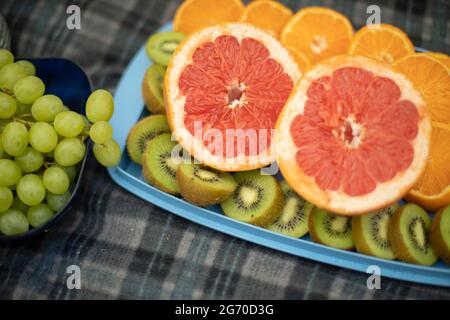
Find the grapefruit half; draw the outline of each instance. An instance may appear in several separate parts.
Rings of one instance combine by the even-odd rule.
[[[404,76],[392,70],[389,66],[371,59],[357,56],[338,56],[318,64],[308,71],[298,83],[282,112],[277,124],[280,169],[284,177],[297,193],[317,206],[339,214],[348,215],[362,214],[383,208],[397,201],[413,186],[424,170],[429,152],[431,121],[424,102],[420,94]]]
[[[168,120],[175,139],[195,158],[205,165],[224,171],[240,171],[260,168],[271,163],[277,158],[272,144],[273,132],[278,117],[301,73],[293,59],[285,48],[269,33],[245,23],[230,23],[206,28],[191,34],[177,48],[166,71],[164,89]]]

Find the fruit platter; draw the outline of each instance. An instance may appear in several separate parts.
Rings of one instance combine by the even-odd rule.
[[[36,59],[19,58],[5,48],[0,48],[0,241],[21,241],[56,228],[56,223],[72,210],[90,154],[106,168],[114,181],[128,191],[176,215],[226,234],[293,255],[344,268],[406,281],[450,287],[450,58],[447,54],[416,48],[404,31],[392,25],[376,22],[357,28],[340,12],[324,7],[303,7],[295,13],[277,1],[257,0],[245,4],[238,0],[186,0],[177,8],[173,21],[151,34],[130,62],[122,76],[114,96],[104,89],[91,88],[88,78],[79,66],[65,59],[50,58]]]
[[[450,122],[450,58],[445,54],[416,49],[403,31],[391,25],[366,26],[356,31],[346,17],[329,8],[307,7],[295,13],[275,1],[257,0],[245,6],[239,1],[220,1],[220,12],[208,11],[204,0],[187,0],[178,8],[173,21],[152,34],[130,62],[120,81],[114,98],[115,104],[128,106],[115,112],[110,122],[123,156],[117,166],[108,169],[114,181],[132,193],[179,216],[227,234],[294,255],[366,273],[372,265],[379,267],[382,276],[409,281],[450,287],[450,205],[449,154]]]

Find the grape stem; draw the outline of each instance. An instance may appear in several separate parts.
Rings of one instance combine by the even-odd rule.
[[[21,115],[19,118],[15,117],[13,117],[13,121],[15,121],[23,124],[29,127],[31,127],[33,124],[33,122],[27,121],[23,119],[21,119]]]
[[[51,166],[56,164],[56,162],[50,161],[44,161],[44,166],[47,168]]]

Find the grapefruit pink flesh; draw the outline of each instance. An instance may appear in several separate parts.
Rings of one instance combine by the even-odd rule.
[[[274,127],[278,117],[294,85],[293,80],[283,69],[282,65],[271,57],[269,50],[262,42],[250,37],[245,37],[240,41],[232,35],[222,35],[211,41],[207,41],[194,50],[192,62],[185,67],[178,81],[178,85],[181,92],[186,98],[184,108],[184,125],[192,135],[199,135],[195,131],[200,128],[204,145],[212,154],[222,157],[235,157],[240,154],[249,155],[255,155],[264,151],[270,145],[271,137],[271,131]],[[267,134],[264,141],[257,139],[254,146],[248,140],[242,147],[236,136],[230,136],[225,132],[229,129],[255,130],[256,136],[262,132]],[[218,130],[224,138],[222,148],[216,148],[216,142],[206,139],[207,135],[202,135],[209,129]]]
[[[356,67],[343,67],[336,70],[329,76],[324,76],[312,82],[306,93],[307,97],[303,113],[296,116],[291,123],[290,132],[294,143],[298,148],[296,155],[296,162],[306,175],[314,177],[316,184],[324,190],[340,190],[350,196],[360,196],[372,192],[378,184],[389,180],[409,167],[413,161],[414,153],[412,142],[418,134],[419,113],[413,102],[402,98],[399,86],[389,78],[378,76],[369,71]]]

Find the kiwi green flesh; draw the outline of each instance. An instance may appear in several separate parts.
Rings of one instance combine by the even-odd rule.
[[[167,66],[173,53],[178,45],[185,37],[184,33],[174,32],[161,32],[153,34],[147,41],[146,48],[147,53],[151,60],[163,66]]]
[[[271,226],[268,227],[269,230],[293,237],[303,237],[308,231],[308,224],[309,216],[314,207],[314,206],[305,200],[293,191],[287,183],[286,181],[282,181],[280,184],[282,190],[285,196],[285,203],[280,215]]]
[[[233,177],[230,173],[214,171],[213,169],[206,168],[201,166],[197,164],[181,164],[179,168],[183,175],[191,179],[191,184],[205,189],[206,193],[209,190],[223,190],[230,193],[236,190],[237,184]]]
[[[431,244],[434,250],[439,257],[446,263],[450,265],[450,204],[437,212],[432,223],[430,231],[430,238]]]
[[[166,133],[157,136],[148,143],[143,158],[143,172],[144,176],[149,183],[162,190],[174,194],[179,194],[179,188],[176,179],[176,172],[178,168],[178,159],[173,159],[172,154],[173,148],[177,145],[175,141],[171,141],[171,133]]]
[[[226,200],[220,203],[225,215],[238,220],[262,226],[269,226],[279,215],[284,202],[284,197],[278,182],[273,176],[266,175],[262,175],[259,170],[240,172],[233,175],[237,183],[237,188]]]
[[[404,261],[425,265],[431,265],[435,263],[437,259],[437,257],[429,241],[429,231],[431,223],[431,219],[426,211],[417,205],[411,203],[399,208],[391,219],[389,230],[389,238],[394,252],[397,258]]]
[[[130,131],[127,140],[127,150],[129,154],[131,159],[138,164],[142,164],[142,156],[146,148],[147,143],[155,137],[163,133],[169,133],[170,129],[165,115],[151,115],[140,120]]]
[[[395,256],[390,243],[388,233],[390,219],[399,207],[398,203],[375,212],[363,216],[353,217],[352,220],[352,228],[353,238],[357,251],[366,254],[386,259],[394,259]]]
[[[155,107],[161,108],[161,106],[164,107],[163,88],[163,80],[165,72],[165,68],[160,65],[154,64],[148,68],[146,80],[148,87],[151,93],[158,103],[159,105]]]
[[[355,246],[352,239],[351,218],[349,217],[339,216],[319,208],[314,208],[309,217],[309,230],[313,240],[322,244],[341,249],[351,249]]]
[[[188,201],[201,206],[206,206],[219,203],[224,200],[233,193],[237,186],[237,184],[233,177],[230,173],[216,171],[202,166],[198,164],[184,163],[179,165],[177,173],[177,180],[180,190],[181,195]]]

